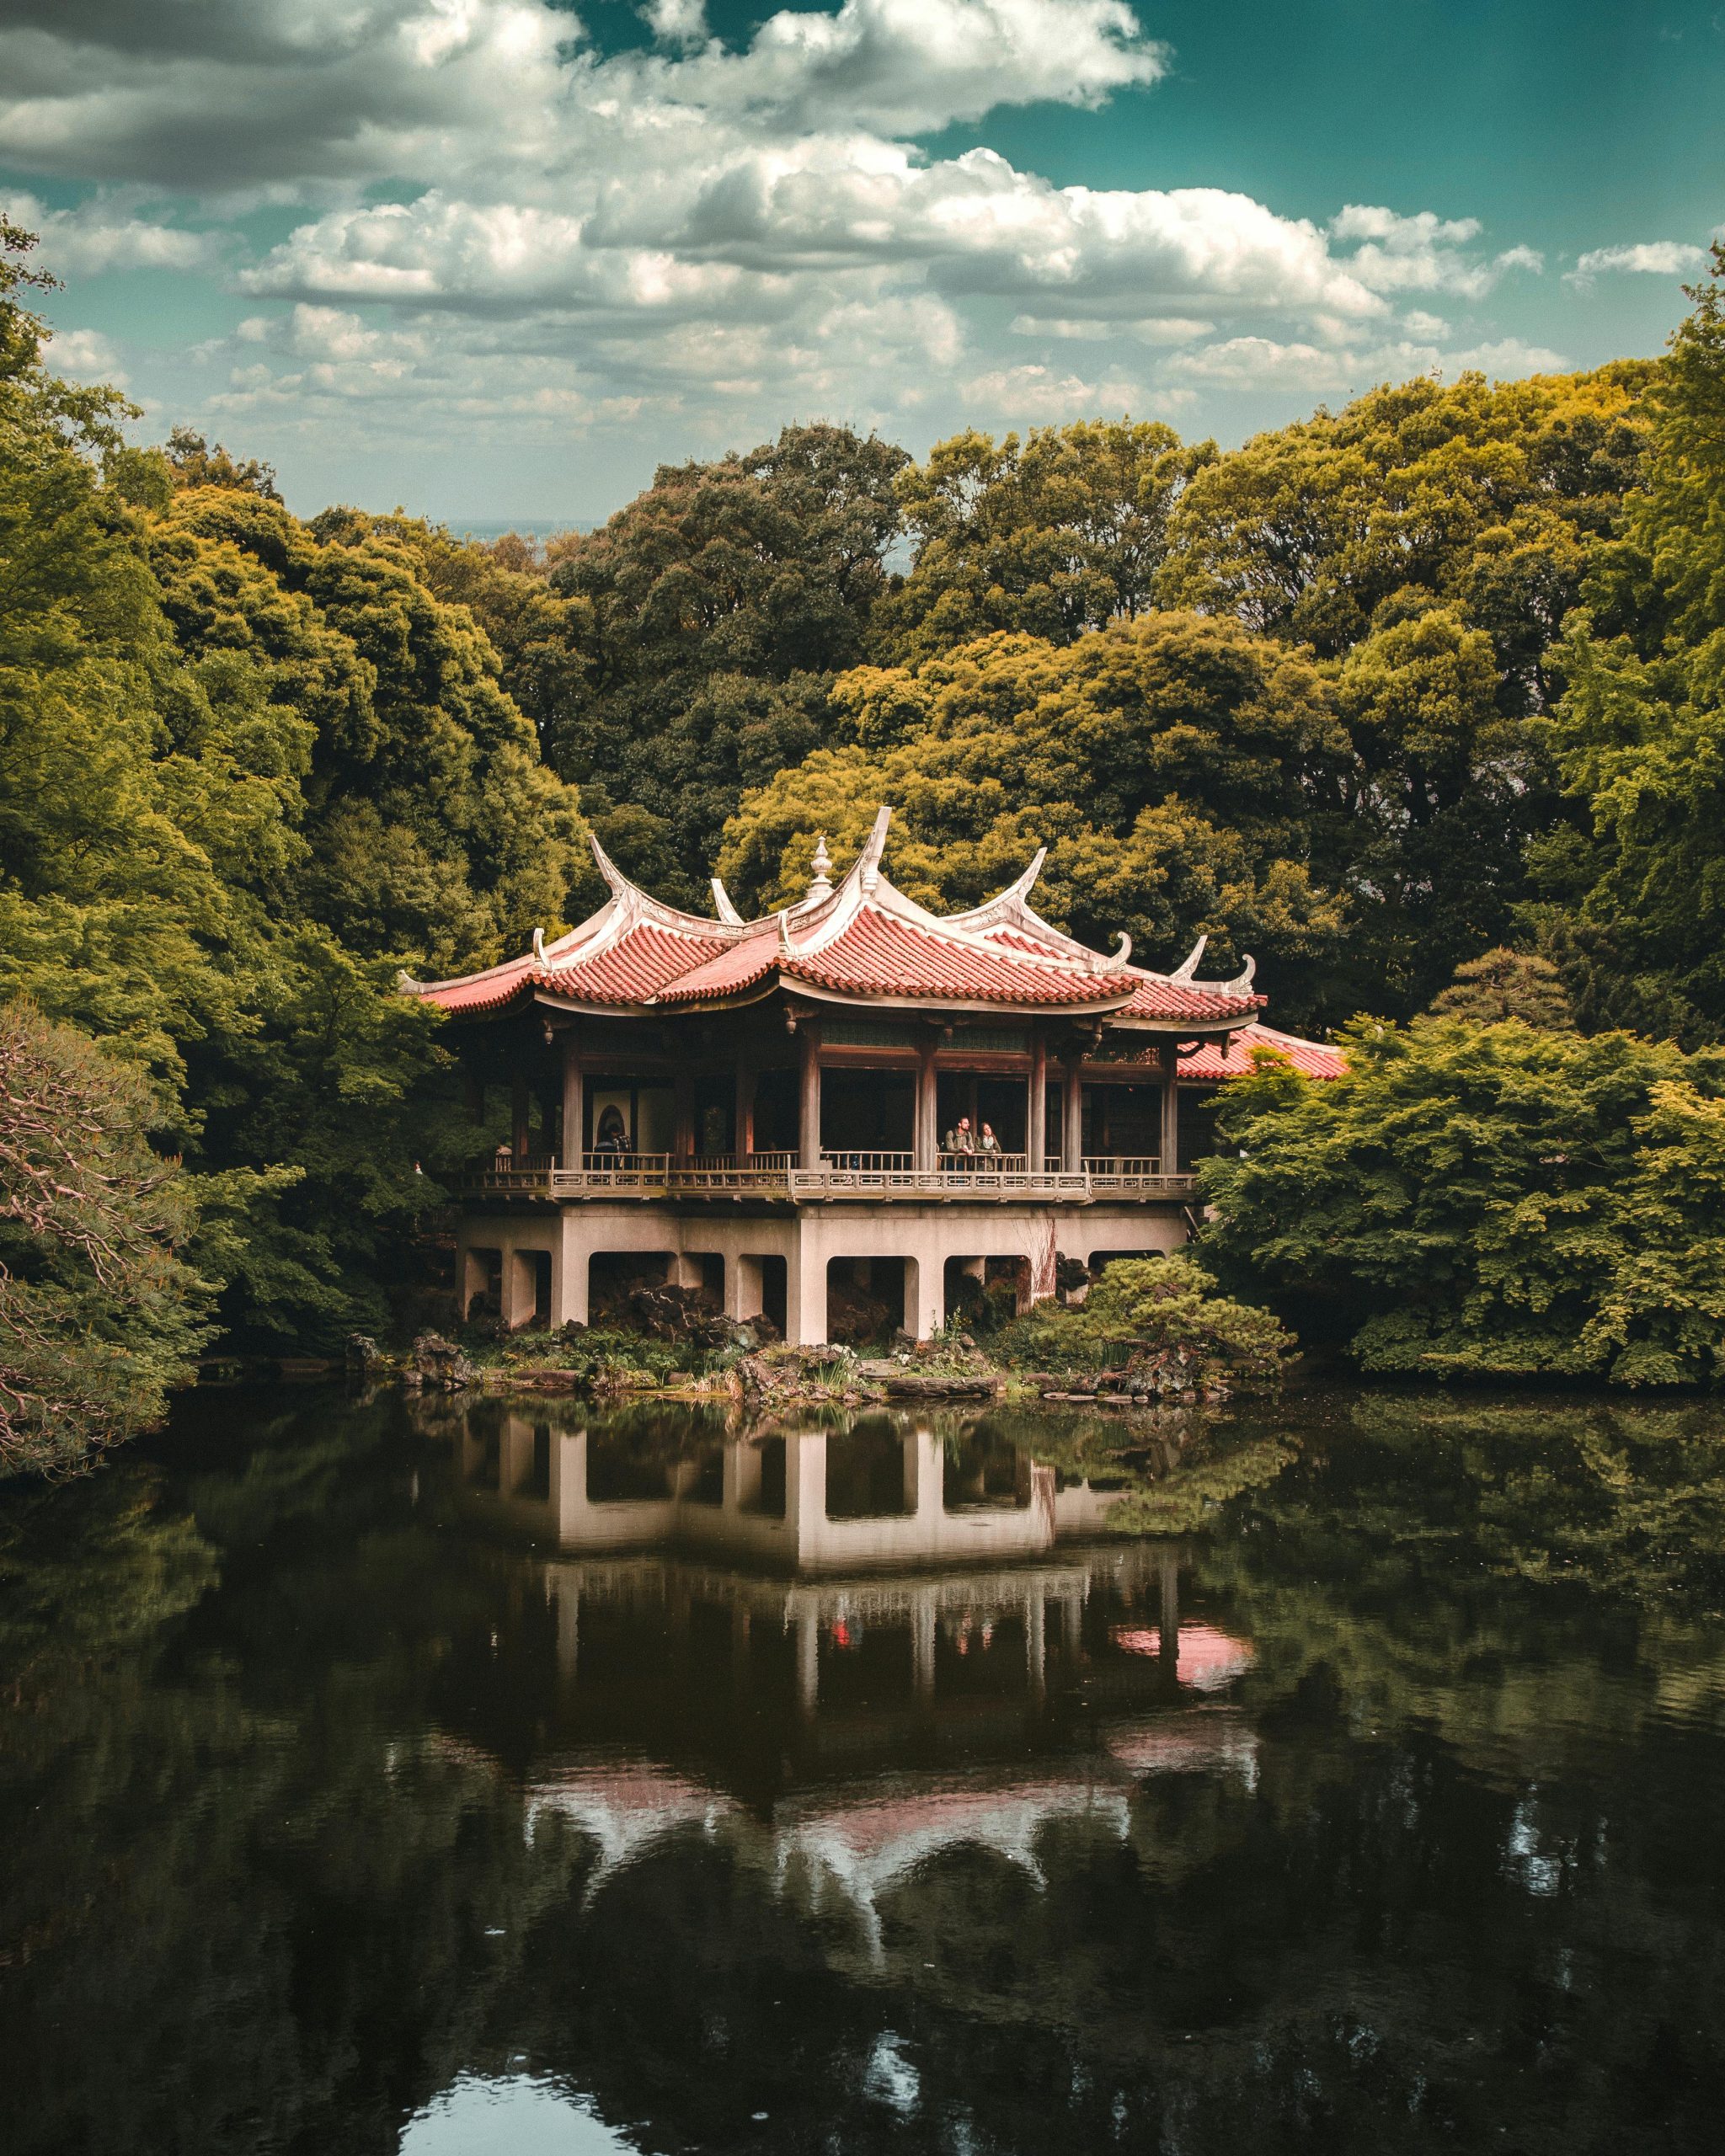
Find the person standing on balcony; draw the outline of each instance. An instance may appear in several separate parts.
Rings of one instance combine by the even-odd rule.
[[[967,1114],[959,1118],[955,1126],[947,1131],[944,1144],[944,1152],[953,1158],[954,1164],[962,1170],[973,1166],[976,1147],[975,1137]]]
[[[976,1150],[982,1157],[980,1164],[985,1168],[998,1170],[1001,1164],[1001,1146],[991,1124],[985,1121],[981,1125],[980,1136],[977,1140]]]
[[[616,1156],[625,1155],[629,1150],[622,1115],[615,1105],[606,1107],[601,1118],[599,1129],[595,1135],[595,1150],[597,1153]]]

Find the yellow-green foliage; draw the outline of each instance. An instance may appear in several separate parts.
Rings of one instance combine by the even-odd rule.
[[[806,888],[812,833],[823,829],[839,846],[858,846],[880,801],[896,804],[891,871],[903,889],[932,905],[975,903],[1015,876],[1039,843],[1052,849],[1036,903],[1073,933],[1104,939],[1124,928],[1146,954],[1207,930],[1223,962],[1242,947],[1274,961],[1284,974],[1333,956],[1342,935],[1343,912],[1311,851],[1314,803],[1340,796],[1348,747],[1325,686],[1309,660],[1222,620],[1161,613],[1055,646],[1025,635],[999,635],[910,668],[857,670],[841,678],[834,694],[852,744],[817,751],[747,800],[729,825],[719,868],[731,887],[765,906],[782,905]]]
[[[1192,1388],[1274,1381],[1295,1342],[1279,1321],[1268,1312],[1215,1294],[1216,1279],[1185,1256],[1161,1257],[1118,1260],[1108,1265],[1080,1306],[1045,1302],[1001,1331],[993,1344],[998,1358],[1009,1364],[1055,1371],[1099,1369],[1154,1364],[1164,1358],[1175,1357]]]
[[[1588,603],[1568,623],[1559,657],[1568,685],[1551,728],[1551,744],[1576,820],[1546,834],[1534,851],[1540,879],[1551,900],[1583,1021],[1626,1024],[1695,1043],[1725,1039],[1725,953],[1717,928],[1725,899],[1725,244],[1714,248],[1716,280],[1696,290],[1694,311],[1673,338],[1670,355],[1646,395],[1650,430],[1645,491],[1632,501],[1622,539],[1598,551],[1583,594]]]

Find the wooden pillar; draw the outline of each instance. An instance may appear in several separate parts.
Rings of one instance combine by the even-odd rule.
[[[734,1152],[740,1161],[745,1161],[754,1150],[754,1114],[756,1075],[746,1046],[740,1050],[735,1067],[733,1142]]]
[[[1075,1054],[1065,1058],[1062,1066],[1063,1098],[1062,1166],[1065,1172],[1073,1173],[1081,1169],[1082,1123],[1082,1100],[1080,1058]]]
[[[674,1114],[673,1154],[677,1161],[686,1162],[693,1155],[696,1147],[696,1135],[694,1127],[694,1089],[692,1072],[686,1063],[679,1065],[674,1077]]]
[[[919,1043],[914,1128],[914,1166],[918,1171],[932,1171],[937,1165],[938,1141],[937,1120],[937,1091],[934,1043],[932,1039]]]
[[[563,1168],[578,1170],[582,1166],[585,1142],[585,1075],[580,1056],[579,1031],[573,1027],[563,1035],[563,1112],[560,1160]]]
[[[524,1161],[529,1152],[530,1137],[530,1090],[526,1076],[518,1070],[512,1080],[511,1097],[511,1150],[513,1158],[518,1162]]]
[[[1046,1151],[1047,1042],[1039,1029],[1033,1029],[1032,1057],[1027,1113],[1026,1134],[1027,1169],[1032,1176],[1040,1175],[1044,1171]]]
[[[820,1165],[820,1123],[821,1088],[818,1029],[805,1023],[799,1030],[800,1070],[799,1161],[804,1171],[817,1171]]]
[[[1178,1043],[1171,1038],[1165,1043],[1162,1052],[1162,1133],[1160,1171],[1166,1176],[1179,1172],[1178,1150]]]

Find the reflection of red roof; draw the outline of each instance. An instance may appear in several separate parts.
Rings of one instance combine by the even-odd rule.
[[[1252,1665],[1254,1653],[1249,1643],[1236,1640],[1210,1626],[1188,1623],[1179,1626],[1175,1663],[1180,1682],[1205,1690],[1220,1688]],[[1160,1658],[1162,1646],[1160,1630],[1122,1624],[1110,1627],[1109,1641],[1118,1650],[1133,1655]]]
[[[1340,1076],[1345,1066],[1343,1052],[1334,1046],[1305,1039],[1255,1022],[1235,1031],[1230,1037],[1226,1054],[1219,1045],[1205,1044],[1180,1058],[1179,1074],[1182,1078],[1224,1081],[1246,1075],[1252,1068],[1253,1049],[1264,1049],[1284,1059],[1301,1075],[1316,1080]]]
[[[1178,1630],[1178,1667],[1180,1682],[1205,1691],[1220,1689],[1251,1667],[1256,1657],[1250,1643],[1232,1638],[1211,1626],[1184,1623]]]
[[[1008,892],[971,912],[939,918],[896,891],[879,868],[887,819],[884,810],[862,852],[837,888],[817,881],[806,900],[779,915],[745,923],[718,892],[724,919],[708,920],[662,905],[627,881],[595,847],[611,892],[606,907],[578,929],[549,944],[536,937],[533,953],[473,976],[409,987],[449,1012],[488,1013],[536,994],[618,1011],[713,1004],[777,984],[840,996],[973,1006],[1056,1008],[1155,1024],[1236,1026],[1264,1001],[1250,991],[1250,964],[1236,981],[1199,983],[1189,977],[1198,953],[1177,975],[1157,975],[1128,963],[1129,946],[1113,958],[1094,952],[1040,920],[1025,899],[1042,857]]]

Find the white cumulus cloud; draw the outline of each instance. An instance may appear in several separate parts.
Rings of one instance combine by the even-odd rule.
[[[1489,239],[1477,218],[1432,207],[1347,204],[1322,223],[1224,188],[1062,186],[984,145],[942,155],[927,139],[1009,106],[1090,107],[1156,90],[1170,58],[1127,0],[856,0],[781,8],[734,43],[712,31],[703,0],[638,0],[625,45],[597,46],[573,0],[0,0],[8,24],[0,152],[14,170],[82,179],[93,192],[75,210],[35,209],[46,265],[77,280],[129,267],[216,270],[246,296],[246,320],[185,355],[205,408],[355,440],[472,445],[615,425],[733,440],[814,413],[893,429],[981,417],[1020,425],[1101,410],[1178,411],[1213,390],[1329,394],[1392,371],[1461,366],[1450,338],[1490,339],[1477,307],[1509,275],[1539,269],[1532,249]],[[275,244],[249,247],[241,213],[267,204],[291,216]],[[169,192],[196,205],[176,221],[154,207]]]
[[[1587,280],[1599,274],[1631,273],[1674,277],[1699,272],[1706,264],[1706,253],[1700,245],[1673,241],[1654,241],[1605,247],[1582,253],[1569,275],[1573,281]]]
[[[15,223],[36,234],[41,244],[40,259],[61,277],[83,277],[127,270],[194,270],[218,260],[225,245],[222,233],[188,230],[141,214],[122,204],[98,196],[74,208],[51,208],[29,192],[13,190],[0,195],[0,205]]]
[[[131,379],[122,367],[119,350],[107,336],[89,328],[59,329],[53,334],[44,357],[50,371],[75,381],[126,389]]]

